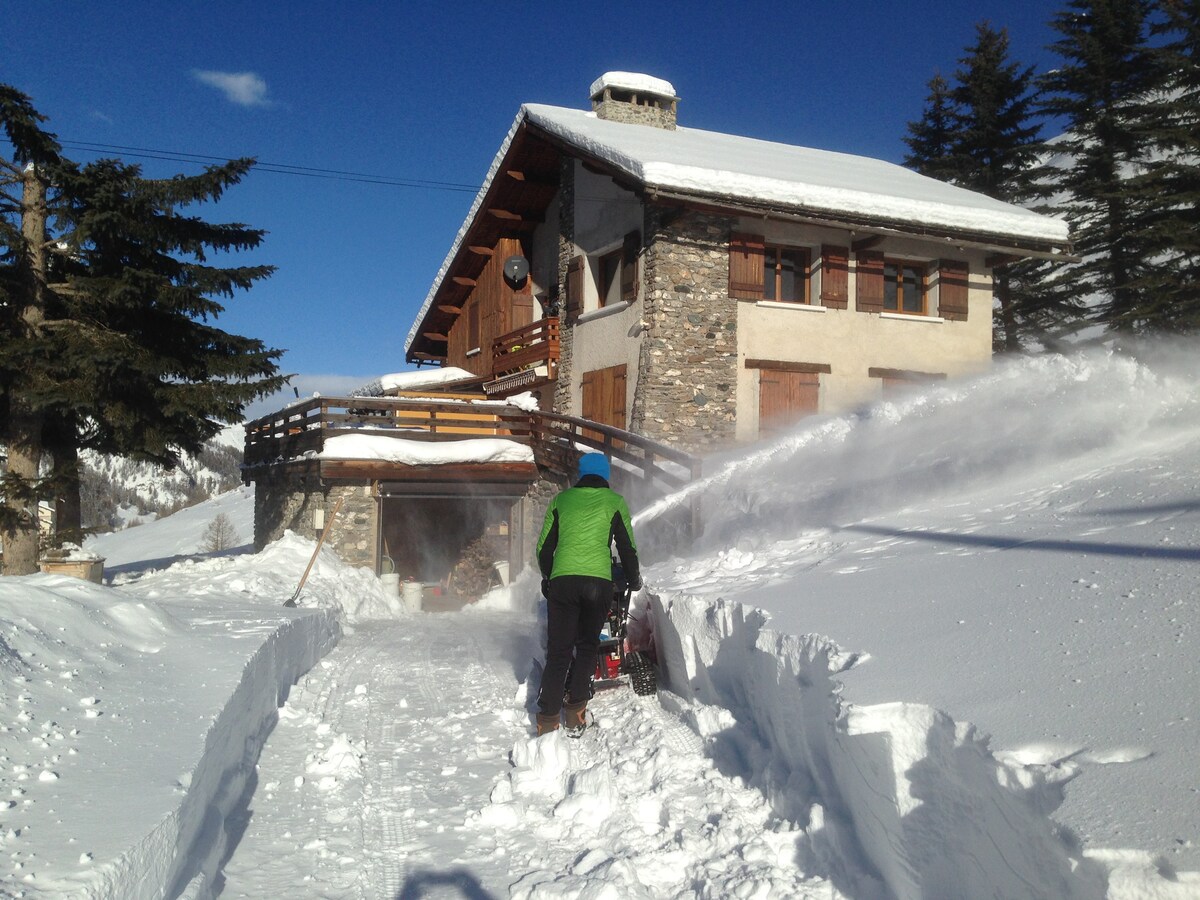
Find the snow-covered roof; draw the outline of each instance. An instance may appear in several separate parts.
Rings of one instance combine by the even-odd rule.
[[[606,162],[650,188],[745,203],[793,207],[799,212],[836,217],[867,217],[891,224],[989,235],[1000,241],[1036,241],[1062,245],[1069,241],[1069,227],[1064,219],[1047,216],[924,176],[893,163],[865,157],[683,127],[670,130],[599,119],[594,113],[540,104],[525,104],[519,110],[411,327],[404,346],[408,353],[518,131],[528,121],[585,153]]]
[[[334,436],[325,441],[320,457],[326,459],[374,460],[409,465],[437,465],[471,463],[531,463],[535,460],[530,446],[500,438],[475,438],[453,441],[428,441],[399,439],[391,435],[350,434]]]
[[[1003,237],[1067,242],[1068,223],[921,175],[896,164],[871,158],[683,127],[671,131],[599,119],[593,113],[530,103],[522,108],[529,121],[650,187],[728,199],[794,207],[836,215],[866,216],[911,225],[985,233]]]
[[[618,71],[605,73],[593,82],[589,90],[589,96],[594,98],[606,88],[613,88],[641,93],[649,93],[672,98],[676,98],[675,90],[670,82],[646,74]]]
[[[380,382],[383,390],[409,390],[425,387],[443,385],[477,378],[475,374],[460,368],[447,366],[443,367],[382,375]]]

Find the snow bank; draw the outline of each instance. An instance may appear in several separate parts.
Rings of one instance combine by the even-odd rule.
[[[1094,897],[1104,894],[1104,875],[1046,815],[1061,802],[1062,784],[1072,770],[1002,764],[988,753],[987,741],[974,730],[929,707],[902,703],[860,707],[843,702],[835,676],[847,659],[834,642],[816,635],[790,636],[766,627],[767,617],[740,604],[675,597],[655,605],[659,650],[669,687],[695,707],[682,710],[709,744],[723,771],[739,773],[765,793],[780,816],[802,823],[810,831],[809,853],[817,860],[868,859],[887,896],[900,898],[1009,896]],[[869,896],[879,891],[859,875],[834,869],[824,873],[850,896]]]
[[[0,741],[1,841],[12,869],[0,873],[0,893],[16,895],[22,890],[103,898],[208,897],[218,890],[212,882],[254,790],[256,759],[291,685],[338,642],[344,623],[396,616],[378,579],[366,569],[350,569],[327,549],[318,556],[295,611],[284,608],[315,546],[290,533],[259,554],[180,562],[119,587],[105,587],[66,577],[41,575],[0,580]],[[155,527],[170,529],[172,516]]]

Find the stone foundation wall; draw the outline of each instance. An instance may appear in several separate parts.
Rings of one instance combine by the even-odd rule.
[[[371,484],[327,485],[323,488],[298,478],[286,478],[274,480],[260,479],[255,486],[255,549],[260,550],[289,530],[303,537],[317,541],[340,496],[342,503],[326,542],[346,564],[374,569],[376,562],[378,507]],[[324,523],[319,529],[315,523],[315,514],[319,509],[324,512]]]
[[[637,389],[630,420],[631,430],[651,438],[702,455],[734,444],[736,425],[737,351],[737,301],[729,296],[728,242],[736,221],[732,219],[648,204],[646,214],[646,246],[644,254],[644,321],[648,327],[641,344]]]

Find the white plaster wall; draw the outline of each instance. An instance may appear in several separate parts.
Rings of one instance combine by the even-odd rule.
[[[556,195],[546,210],[544,220],[534,231],[531,242],[531,263],[530,268],[533,292],[536,299],[540,301],[548,298],[552,287],[558,277],[558,245],[560,197]],[[545,312],[535,308],[534,313],[535,319]]]
[[[967,322],[948,321],[932,316],[900,316],[859,313],[855,308],[854,263],[851,259],[849,286],[850,302],[847,310],[741,302],[738,308],[737,440],[749,441],[758,438],[759,370],[744,368],[744,359],[761,359],[830,365],[832,373],[820,375],[819,411],[840,412],[880,397],[881,380],[868,376],[868,369],[876,367],[944,374],[951,378],[978,372],[990,366],[992,331],[992,285],[990,271],[983,268],[983,254],[955,249],[941,251],[946,258],[965,259],[970,263]],[[929,260],[933,248],[920,242],[895,241],[879,245],[888,254]]]
[[[562,411],[575,416],[582,413],[582,378],[586,372],[623,364],[627,367],[626,410],[632,410],[637,381],[639,353],[642,336],[630,337],[629,332],[642,318],[643,264],[639,258],[638,297],[632,304],[618,304],[599,309],[595,279],[590,267],[592,257],[621,247],[627,232],[643,230],[643,205],[636,196],[616,185],[609,177],[591,172],[576,161],[575,178],[575,251],[589,256],[589,270],[584,280],[583,314],[575,324],[572,365],[570,375],[570,409]]]

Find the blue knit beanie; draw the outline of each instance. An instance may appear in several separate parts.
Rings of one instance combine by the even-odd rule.
[[[579,477],[582,478],[587,475],[598,475],[607,481],[610,477],[610,462],[604,454],[596,452],[583,454],[580,458],[578,464]]]

